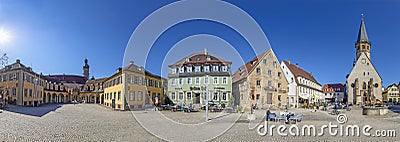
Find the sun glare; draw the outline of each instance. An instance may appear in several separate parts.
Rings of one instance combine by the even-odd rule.
[[[9,42],[11,38],[10,32],[4,29],[5,28],[0,28],[0,44],[4,44]]]

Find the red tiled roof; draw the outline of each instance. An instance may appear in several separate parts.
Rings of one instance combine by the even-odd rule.
[[[43,76],[48,80],[53,82],[70,83],[85,84],[87,80],[85,77],[77,75],[46,75],[48,76]]]
[[[101,83],[107,78],[100,78],[98,79],[91,79],[86,82],[86,84],[94,84]]]
[[[346,85],[341,83],[338,83],[334,84],[324,84],[323,88],[322,89],[323,93],[339,92],[344,92],[345,86]],[[339,88],[339,91],[331,90],[331,88]],[[326,90],[327,89],[329,90]]]
[[[248,62],[244,65],[240,67],[239,68],[233,75],[232,82],[234,83],[243,79],[247,77],[247,76],[254,68],[260,61],[261,58],[266,55],[270,52],[271,52],[271,49],[270,49],[266,51],[257,56]]]
[[[299,77],[300,76],[307,79],[312,81],[320,85],[317,81],[313,76],[312,74],[307,72],[299,67],[298,67],[295,65],[291,64],[288,62],[283,60],[284,64],[286,64],[286,65],[293,74],[294,74],[295,78]],[[299,84],[298,80],[296,79],[295,79],[297,84]]]
[[[168,66],[170,67],[175,66],[179,66],[187,64],[211,64],[216,63],[231,64],[231,62],[227,61],[226,61],[211,54],[206,54],[203,52],[199,53],[194,53],[186,57],[171,65]],[[211,56],[211,60],[207,60],[208,55],[210,58]]]

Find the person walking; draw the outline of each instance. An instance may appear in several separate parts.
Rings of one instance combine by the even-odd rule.
[[[266,120],[269,121],[270,121],[270,115],[271,113],[269,109],[267,109],[266,114]]]

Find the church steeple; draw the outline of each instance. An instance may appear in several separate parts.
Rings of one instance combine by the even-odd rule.
[[[361,17],[362,15],[362,18],[359,31],[358,36],[357,42],[369,42],[368,39],[368,38],[364,22],[364,16],[362,13]]]
[[[85,63],[83,67],[82,74],[87,80],[89,77],[89,69],[88,60],[89,59],[85,58],[84,63]]]
[[[367,33],[364,21],[364,16],[362,13],[361,17],[362,16],[360,27],[356,44],[355,43],[356,53],[356,57],[354,61],[354,65],[355,63],[361,55],[365,53],[370,60],[370,47],[371,45],[368,39]]]

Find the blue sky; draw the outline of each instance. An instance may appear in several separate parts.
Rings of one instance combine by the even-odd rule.
[[[81,74],[84,57],[89,58],[90,73],[97,78],[109,76],[115,72],[116,68],[122,65],[125,48],[132,33],[141,21],[155,10],[174,1],[136,0],[132,1],[90,0],[81,1],[75,0],[0,0],[0,27],[9,31],[12,36],[10,43],[0,44],[0,52],[8,53],[10,64],[18,58],[25,64],[33,67],[35,71],[47,74]],[[358,30],[361,18],[360,14],[364,12],[367,31],[369,38],[372,43],[371,54],[372,61],[383,79],[384,86],[400,82],[398,58],[400,51],[398,47],[400,36],[400,1],[393,0],[373,1],[356,0],[320,1],[315,0],[299,1],[264,1],[258,0],[249,2],[240,1],[228,1],[245,11],[255,19],[267,36],[271,46],[280,61],[290,59],[292,63],[298,63],[303,68],[312,73],[321,84],[339,82],[345,82],[345,77],[351,70],[355,52],[354,44],[357,38]],[[192,50],[201,52],[202,48],[207,47],[210,53],[235,62],[232,66],[235,70],[241,63],[238,54],[234,49],[227,52],[219,52],[231,45],[237,49],[244,61],[249,60],[255,56],[247,50],[251,46],[240,35],[224,25],[215,22],[200,20],[194,20],[175,25],[163,33],[154,44],[147,60],[146,68],[156,74],[161,74],[161,68],[171,63],[165,62],[163,66],[164,55],[170,62],[184,56],[173,53],[180,48],[193,48]],[[206,36],[198,38],[198,41],[211,41],[189,47],[186,47],[194,42],[187,41],[177,44],[183,38],[199,34],[213,35],[222,38],[225,42],[210,39]],[[189,56],[189,52],[184,52]]]

